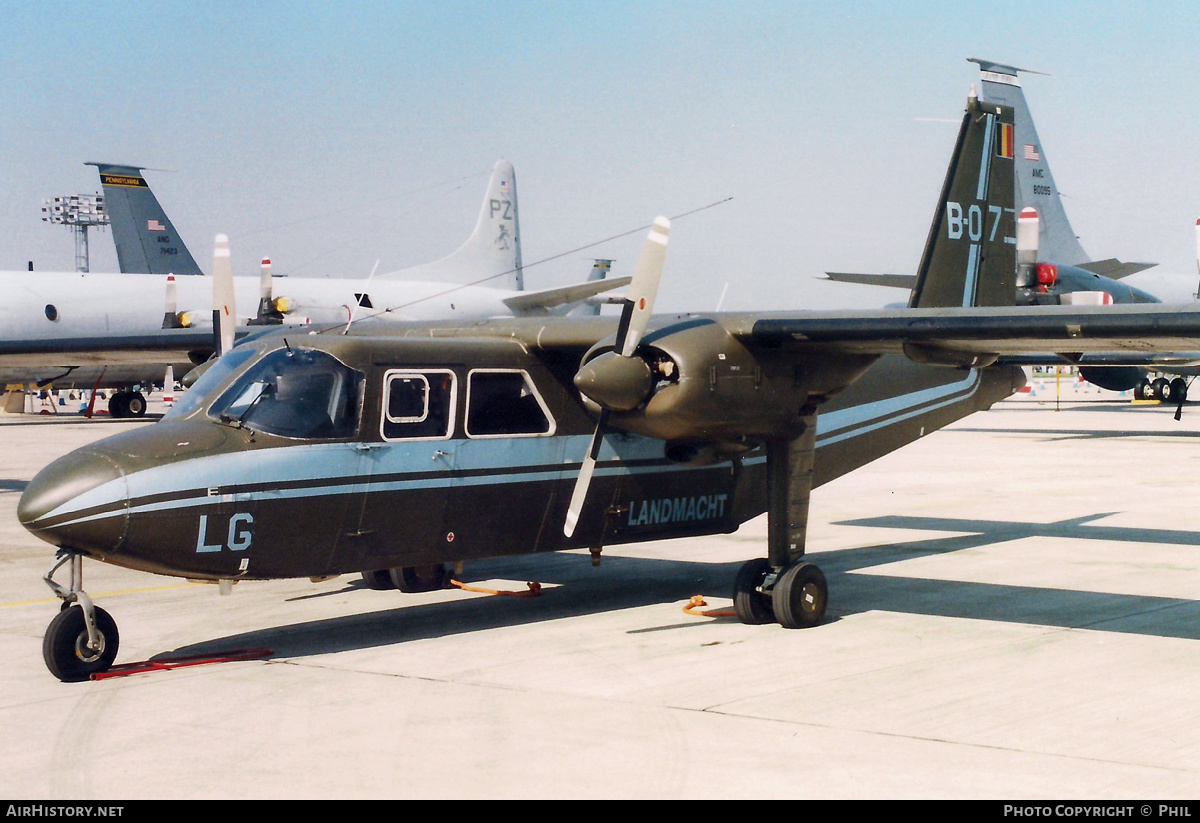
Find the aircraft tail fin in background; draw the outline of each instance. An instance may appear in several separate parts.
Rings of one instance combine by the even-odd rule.
[[[515,173],[511,162],[501,160],[495,164],[474,231],[465,243],[449,256],[434,262],[382,275],[391,277],[465,284],[470,283],[499,289],[524,290]]]
[[[1039,217],[1039,257],[1062,264],[1078,265],[1089,260],[1069,222],[1051,173],[1044,148],[1039,139],[1018,78],[1018,73],[1041,74],[976,58],[968,58],[969,62],[977,63],[981,72],[983,98],[985,102],[1011,107],[1013,112],[1016,148],[1014,162],[1016,185],[1016,210],[1031,207],[1037,210]]]
[[[1013,109],[979,101],[972,90],[917,274],[909,305],[915,308],[975,306],[1011,306],[1015,303],[1016,263],[1013,167]]]
[[[124,273],[199,275],[203,273],[172,224],[141,174],[142,168],[104,163],[88,162],[98,168],[117,252],[120,271]]]

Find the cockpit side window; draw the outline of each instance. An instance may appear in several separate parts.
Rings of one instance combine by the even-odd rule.
[[[389,370],[384,377],[384,413],[382,417],[382,435],[385,440],[410,439],[447,439],[452,435],[457,382],[453,372],[446,370],[413,371],[403,370]]]
[[[353,436],[357,431],[364,376],[324,352],[300,348],[288,348],[273,352],[249,368],[210,409],[209,415],[227,423],[237,424],[255,431],[289,437],[312,439],[337,439]]]
[[[469,437],[527,436],[553,434],[555,426],[549,411],[526,372],[522,370],[475,370],[468,375],[468,390],[466,432]]]

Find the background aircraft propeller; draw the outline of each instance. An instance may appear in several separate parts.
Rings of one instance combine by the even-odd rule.
[[[601,410],[593,437],[576,482],[564,524],[564,534],[570,538],[576,528],[596,464],[611,410],[626,411],[637,407],[648,396],[651,386],[651,371],[645,361],[634,355],[648,325],[661,278],[669,236],[670,220],[659,215],[654,221],[641,254],[623,306],[613,350],[600,355],[581,367],[573,380],[581,393],[599,405]]]
[[[218,234],[215,239],[213,277],[213,310],[214,342],[218,357],[231,349],[233,345],[237,320],[232,266],[228,238],[225,234]]]

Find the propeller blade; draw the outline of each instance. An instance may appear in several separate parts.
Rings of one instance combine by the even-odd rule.
[[[615,352],[602,354],[598,360],[608,358],[611,369],[603,369],[606,379],[599,379],[600,362],[595,362],[593,371],[594,385],[589,385],[593,392],[602,396],[610,395],[622,401],[622,410],[628,410],[644,399],[649,389],[649,370],[641,361],[632,359],[649,323],[662,275],[671,222],[665,217],[659,216],[653,222],[642,251],[624,303],[615,339]],[[568,538],[573,535],[585,502],[604,436],[610,411],[609,407],[602,405],[597,427],[574,488],[564,524],[564,533]],[[631,371],[626,367],[635,362],[646,374],[640,375],[637,368]],[[615,393],[599,390],[605,388],[616,389]],[[631,403],[626,395],[632,395],[637,399]],[[575,382],[581,382],[578,373]]]
[[[1200,219],[1197,219],[1196,224],[1197,257],[1198,271],[1200,271]]]
[[[270,258],[263,258],[261,262],[260,291],[260,298],[265,304],[269,304],[272,297],[272,282],[271,278],[272,266]]]
[[[1030,289],[1036,286],[1036,274],[1039,238],[1039,219],[1035,209],[1027,207],[1023,209],[1018,217],[1016,231],[1017,269],[1016,283],[1018,288]]]
[[[217,356],[223,355],[233,347],[236,322],[236,311],[231,258],[228,237],[224,234],[218,234],[215,240],[213,274],[213,311],[214,339]]]
[[[1039,240],[1039,219],[1036,209],[1027,206],[1020,213],[1017,223],[1017,242],[1018,264],[1036,264],[1037,260]]]
[[[618,333],[617,349],[622,356],[631,356],[636,349],[645,331],[652,314],[654,303],[661,279],[670,231],[670,221],[665,217],[659,216],[654,220],[641,254],[627,296],[627,306],[631,307],[628,322],[624,312]]]
[[[168,274],[166,282],[166,291],[164,316],[162,328],[166,329],[171,328],[178,328],[182,326],[177,311],[177,285],[173,274]]]
[[[564,534],[568,537],[572,536],[577,525],[596,464],[607,422],[608,412],[602,408],[598,423],[575,485],[564,524]]]

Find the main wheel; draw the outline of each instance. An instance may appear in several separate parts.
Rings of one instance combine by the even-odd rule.
[[[1187,383],[1182,377],[1177,377],[1169,383],[1171,401],[1177,403],[1182,403],[1186,401],[1188,388]]]
[[[773,609],[776,618],[784,628],[809,628],[819,624],[826,610],[828,591],[825,576],[817,566],[807,563],[798,563],[784,571],[775,583],[772,596]]]
[[[1152,398],[1152,389],[1149,380],[1143,379],[1134,387],[1134,398],[1138,400],[1147,400]]]
[[[1154,380],[1151,385],[1154,398],[1164,402],[1168,401],[1172,399],[1170,393],[1170,385],[1166,379],[1160,377]]]
[[[94,650],[88,647],[88,632],[82,607],[75,605],[59,612],[51,622],[44,637],[43,648],[44,661],[52,674],[63,682],[75,682],[87,680],[91,674],[107,671],[115,660],[119,643],[119,636],[115,622],[107,612],[100,608],[94,608],[100,643],[99,648]]]
[[[125,403],[125,408],[126,412],[129,416],[136,417],[144,416],[147,410],[147,402],[145,396],[139,392],[133,392],[128,394]]]
[[[116,392],[109,397],[108,407],[111,418],[123,418],[127,416],[129,409],[128,410],[129,395],[124,392]]]
[[[373,570],[360,572],[368,587],[374,590],[387,590],[395,588],[388,570]]]
[[[748,561],[740,568],[735,580],[733,599],[736,613],[742,623],[754,625],[770,623],[775,621],[771,597],[757,590],[772,569],[769,561],[760,558]]]
[[[418,593],[439,590],[445,587],[447,572],[445,564],[430,564],[421,566],[393,568],[389,570],[391,579],[396,588],[405,593]]]

